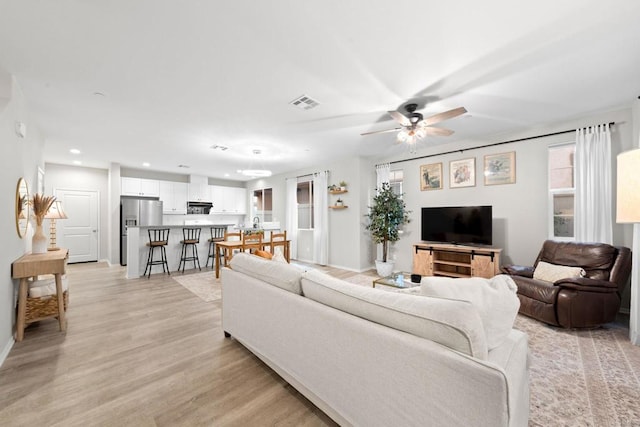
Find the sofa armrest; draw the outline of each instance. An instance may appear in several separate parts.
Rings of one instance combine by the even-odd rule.
[[[589,292],[608,293],[618,292],[617,284],[609,281],[578,277],[576,278],[569,278],[561,279],[555,282],[554,285],[562,288],[566,288]]]
[[[528,266],[510,265],[501,267],[501,271],[506,274],[516,276],[521,276],[531,278],[533,278],[534,271],[534,267]]]

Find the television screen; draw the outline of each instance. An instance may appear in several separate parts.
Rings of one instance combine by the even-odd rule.
[[[428,241],[452,243],[457,244],[473,244],[492,245],[492,206],[468,206],[466,207],[428,207],[422,208],[421,229],[421,237],[423,241]]]

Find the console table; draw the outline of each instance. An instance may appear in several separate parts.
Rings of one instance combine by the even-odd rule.
[[[500,254],[503,249],[481,246],[471,246],[424,242],[414,244],[413,267],[413,272],[426,276],[442,276],[459,278],[470,277],[479,277],[490,278],[500,273]]]
[[[55,277],[58,312],[48,317],[58,317],[60,329],[62,331],[66,330],[66,316],[64,305],[62,283],[62,276],[65,272],[68,258],[68,249],[62,249],[40,254],[25,254],[12,263],[12,279],[20,279],[18,302],[18,310],[16,332],[16,341],[22,341],[26,324],[25,320],[28,291],[28,278],[52,273]]]

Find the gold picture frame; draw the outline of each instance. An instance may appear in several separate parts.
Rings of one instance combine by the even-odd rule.
[[[472,187],[476,185],[475,157],[466,159],[450,161],[449,174],[450,172],[450,188],[455,188]]]
[[[433,163],[433,164],[420,165],[420,187],[421,191],[439,190],[443,188],[443,170],[442,163]]]
[[[516,174],[515,151],[509,152],[487,155],[484,156],[484,186],[494,185],[511,184],[516,182]]]

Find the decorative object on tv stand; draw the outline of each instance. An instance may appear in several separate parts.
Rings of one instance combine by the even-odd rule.
[[[49,251],[59,250],[60,248],[56,246],[56,219],[66,219],[68,218],[62,207],[62,201],[56,200],[51,206],[44,218],[50,220],[50,244],[48,248]]]
[[[385,277],[390,275],[393,271],[394,263],[388,261],[389,243],[400,240],[399,230],[405,224],[410,222],[409,214],[412,212],[406,209],[406,205],[400,194],[396,194],[391,188],[389,182],[384,182],[381,188],[377,189],[377,194],[373,199],[373,205],[369,207],[369,212],[367,216],[369,223],[366,227],[371,233],[374,242],[382,244],[383,251],[382,256],[382,260],[376,260],[376,269],[379,275]]]
[[[41,253],[47,253],[47,238],[42,229],[42,224],[45,216],[51,207],[55,200],[55,197],[51,196],[46,196],[36,193],[31,200],[31,206],[33,210],[33,215],[36,222],[36,226],[34,234],[32,238],[32,253],[36,254]]]

